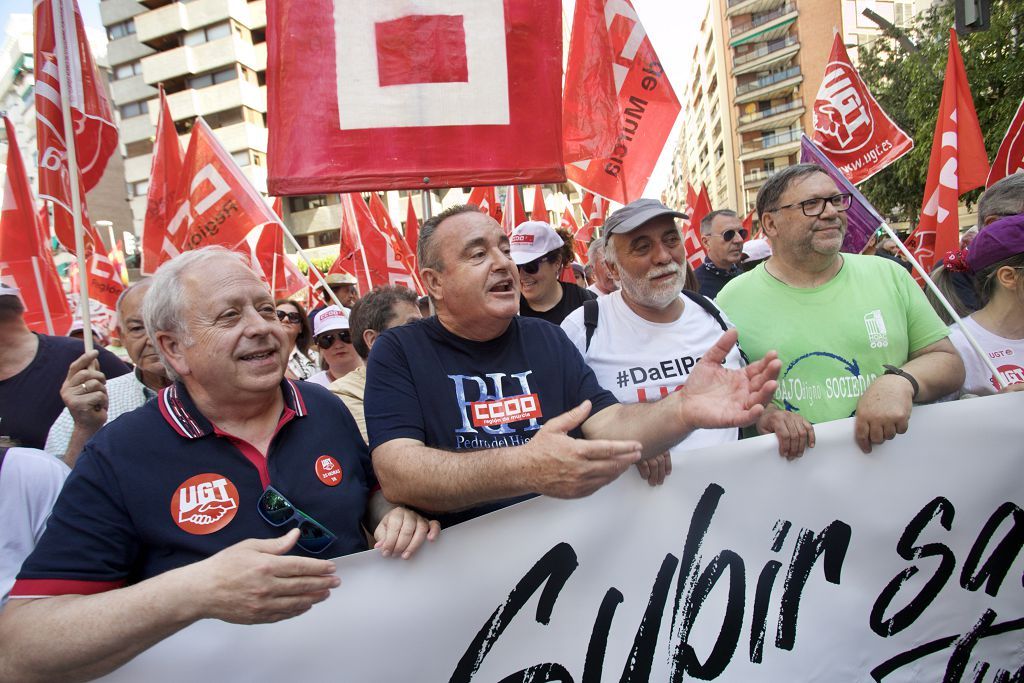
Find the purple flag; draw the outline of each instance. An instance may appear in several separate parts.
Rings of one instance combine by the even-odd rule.
[[[852,195],[851,208],[847,211],[848,227],[841,251],[849,253],[861,253],[870,238],[878,229],[884,221],[875,209],[855,186],[850,181],[815,145],[809,137],[802,134],[800,162],[818,164],[834,180],[840,191]]]

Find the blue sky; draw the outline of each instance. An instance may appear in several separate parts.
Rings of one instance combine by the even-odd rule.
[[[0,27],[6,26],[8,16],[13,13],[31,13],[33,4],[32,0],[3,0],[0,10]],[[85,24],[91,27],[102,27],[99,12],[99,0],[79,0],[79,7],[82,13]]]

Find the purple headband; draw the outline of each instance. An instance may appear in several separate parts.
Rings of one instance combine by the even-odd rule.
[[[976,273],[994,264],[1014,256],[1024,253],[1024,213],[1001,218],[981,229],[976,237],[969,246],[966,261],[971,270]]]

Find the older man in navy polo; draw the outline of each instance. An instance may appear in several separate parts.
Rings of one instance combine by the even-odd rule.
[[[156,275],[144,303],[145,325],[174,383],[146,405],[102,429],[88,444],[55,507],[46,532],[24,565],[0,620],[0,680],[88,679],[110,671],[153,644],[199,619],[212,618],[241,623],[265,623],[296,616],[326,598],[339,581],[328,558],[366,549],[363,521],[376,530],[377,546],[386,554],[407,556],[439,528],[410,511],[390,506],[380,495],[365,444],[347,408],[324,388],[283,379],[288,348],[271,293],[240,255],[214,247],[187,253],[169,262]]]

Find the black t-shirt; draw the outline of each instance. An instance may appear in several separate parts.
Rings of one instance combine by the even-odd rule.
[[[587,399],[592,400],[592,415],[617,402],[614,396],[599,385],[595,376],[562,329],[542,321],[515,317],[501,336],[484,342],[467,340],[451,333],[434,317],[388,330],[374,343],[368,361],[364,408],[371,450],[382,444],[398,438],[413,439],[433,448],[451,451],[468,451],[525,445],[547,420],[563,413]],[[494,502],[451,514],[429,515],[448,526],[506,506],[524,498]],[[569,434],[581,439],[578,428]]]
[[[595,293],[570,283],[561,282],[562,296],[559,302],[553,307],[547,311],[539,312],[532,309],[525,297],[521,296],[520,311],[520,316],[539,318],[547,321],[555,325],[560,325],[568,314],[580,307],[586,301],[598,298]]]
[[[0,435],[9,437],[24,447],[43,449],[50,428],[65,406],[60,395],[60,389],[67,376],[68,366],[84,353],[84,342],[78,338],[52,336],[39,334],[37,355],[24,370],[8,379],[0,381]],[[100,369],[108,380],[129,373],[129,368],[111,352],[100,348],[99,359]]]

